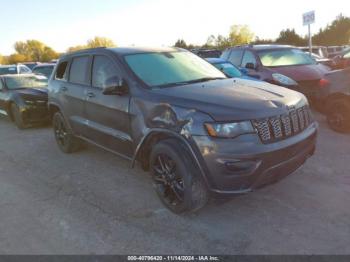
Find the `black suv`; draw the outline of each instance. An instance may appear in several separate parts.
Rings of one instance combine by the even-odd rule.
[[[249,192],[264,185],[274,182],[296,170],[314,153],[317,134],[317,124],[312,118],[306,98],[300,93],[263,82],[239,79],[229,79],[221,72],[204,60],[188,51],[177,49],[98,48],[78,52],[62,56],[49,81],[49,108],[53,118],[54,133],[59,147],[63,152],[70,153],[79,149],[82,139],[126,158],[132,161],[132,165],[137,161],[152,174],[155,189],[165,206],[177,213],[196,210],[205,205],[210,195],[232,195]]]

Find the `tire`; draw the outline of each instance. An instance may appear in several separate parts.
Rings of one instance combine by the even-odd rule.
[[[350,132],[350,100],[345,98],[341,98],[339,99],[335,99],[329,102],[329,103],[327,107],[327,120],[328,124],[332,130],[342,133],[346,133]]]
[[[191,156],[183,146],[176,139],[168,139],[159,142],[153,147],[150,158],[150,165],[153,182],[154,187],[161,201],[168,209],[177,214],[188,212],[193,212],[198,210],[205,206],[208,201],[209,196],[207,188],[202,178],[194,164]]]
[[[23,116],[20,111],[19,107],[14,103],[12,103],[11,106],[11,113],[13,121],[17,127],[17,128],[22,130],[26,128],[26,124],[23,118]]]
[[[54,131],[56,141],[61,151],[68,154],[70,153],[77,152],[80,148],[81,150],[81,142],[78,138],[74,136],[71,130],[66,123],[61,113],[60,112],[56,112],[53,117],[53,122],[52,124]]]

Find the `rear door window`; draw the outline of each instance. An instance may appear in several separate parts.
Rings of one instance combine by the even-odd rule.
[[[70,69],[69,80],[71,83],[80,84],[85,84],[87,85],[89,80],[88,78],[88,74],[90,57],[88,56],[80,56],[82,57],[77,57],[72,60],[71,68]]]
[[[233,49],[231,52],[229,59],[229,61],[233,64],[237,66],[240,66],[243,54],[243,50],[241,49]]]

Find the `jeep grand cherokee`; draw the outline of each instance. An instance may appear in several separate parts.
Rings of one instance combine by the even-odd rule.
[[[243,79],[227,79],[224,74],[204,60],[189,52],[181,49],[98,48],[67,54],[61,58],[49,82],[49,108],[53,118],[54,134],[59,147],[63,152],[70,153],[79,149],[82,139],[126,158],[132,161],[132,165],[137,161],[151,173],[155,189],[164,205],[175,213],[197,210],[205,205],[211,195],[233,195],[248,192],[267,184],[274,182],[296,170],[314,153],[317,133],[317,126],[312,117],[306,98],[300,93],[271,84]]]

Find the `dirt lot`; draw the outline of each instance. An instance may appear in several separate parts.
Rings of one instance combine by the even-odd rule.
[[[316,154],[303,168],[279,183],[250,194],[238,197],[229,201],[214,201],[197,215],[176,216],[164,209],[153,191],[150,178],[138,168],[133,170],[129,168],[130,163],[111,154],[92,146],[81,152],[71,155],[64,155],[57,148],[50,128],[38,128],[20,131],[4,118],[0,119],[0,254],[149,254],[203,254],[350,254],[350,136],[337,134],[329,130],[322,117],[317,115],[321,126],[318,146]]]

